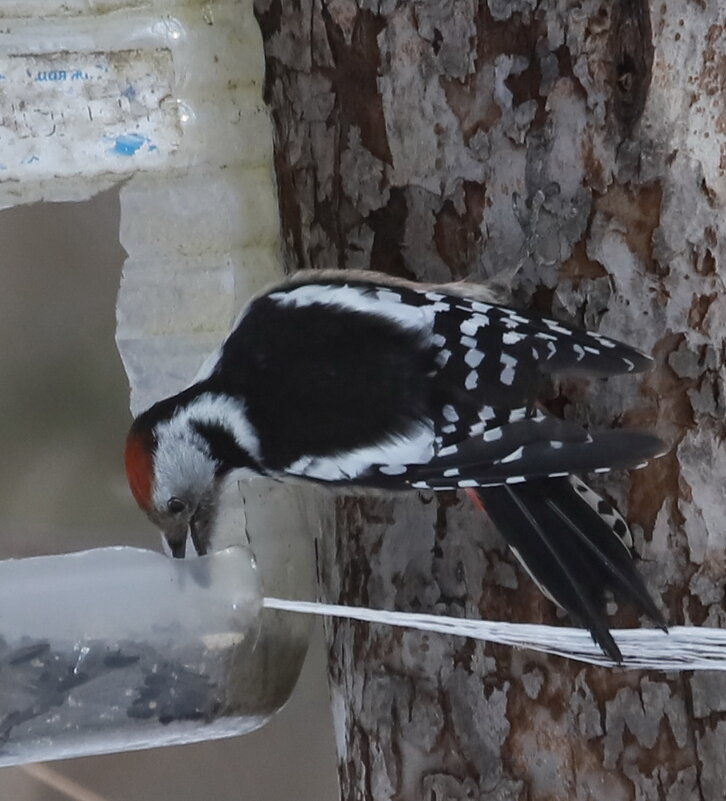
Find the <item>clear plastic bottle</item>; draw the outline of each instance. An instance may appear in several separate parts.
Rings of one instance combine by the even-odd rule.
[[[308,645],[310,621],[303,616],[262,608],[263,590],[310,598],[311,574],[305,540],[300,536],[304,515],[295,494],[282,485],[254,482],[244,487],[251,526],[265,536],[258,542],[259,561],[249,547],[232,546],[201,558],[174,560],[160,553],[124,547],[97,549],[80,553],[0,561],[0,766],[208,740],[246,733],[262,726],[285,704],[295,685]],[[230,540],[242,539],[234,526],[225,528]]]
[[[276,640],[261,627],[261,583],[252,555],[243,548],[232,548],[198,560],[174,561],[158,553],[128,548],[106,548],[81,553],[0,562],[0,737],[0,765],[193,741],[249,731],[261,725],[276,709],[275,680],[266,671]]]

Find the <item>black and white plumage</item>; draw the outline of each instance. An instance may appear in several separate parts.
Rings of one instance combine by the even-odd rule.
[[[190,388],[151,407],[133,422],[125,451],[130,486],[141,507],[163,529],[175,555],[183,555],[188,527],[198,553],[207,551],[219,488],[230,471],[245,470],[282,479],[392,491],[410,489],[465,489],[484,506],[534,578],[550,596],[590,629],[595,639],[614,658],[620,658],[605,621],[605,594],[611,590],[633,603],[660,625],[664,623],[633,565],[626,539],[627,527],[611,506],[569,474],[639,466],[662,450],[662,442],[647,432],[616,430],[591,434],[576,423],[563,421],[541,410],[536,402],[542,376],[566,372],[603,376],[646,370],[651,360],[638,350],[595,333],[587,333],[551,319],[522,313],[490,301],[485,288],[464,284],[430,286],[398,281],[374,273],[304,272],[250,301],[228,337]]]

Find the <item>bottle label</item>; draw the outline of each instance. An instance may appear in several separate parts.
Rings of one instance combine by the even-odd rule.
[[[171,52],[167,49],[133,49],[113,52],[69,52],[9,55],[0,61],[0,181],[107,174],[122,174],[162,167],[178,148],[181,137],[180,108],[172,92],[174,73]]]

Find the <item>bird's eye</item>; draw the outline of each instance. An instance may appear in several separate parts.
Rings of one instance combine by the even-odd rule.
[[[178,514],[184,511],[186,507],[186,503],[177,497],[173,497],[168,500],[167,505],[167,510],[172,514]]]

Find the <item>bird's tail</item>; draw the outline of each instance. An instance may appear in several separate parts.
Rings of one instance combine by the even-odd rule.
[[[609,590],[617,597],[633,604],[661,628],[666,629],[665,621],[648,592],[633,562],[632,539],[626,523],[613,507],[577,478],[571,477],[539,479],[513,485],[470,489],[466,491],[478,507],[483,507],[500,531],[517,557],[544,593],[590,630],[594,641],[616,662],[622,662],[622,655],[609,630],[606,611],[606,596]]]

